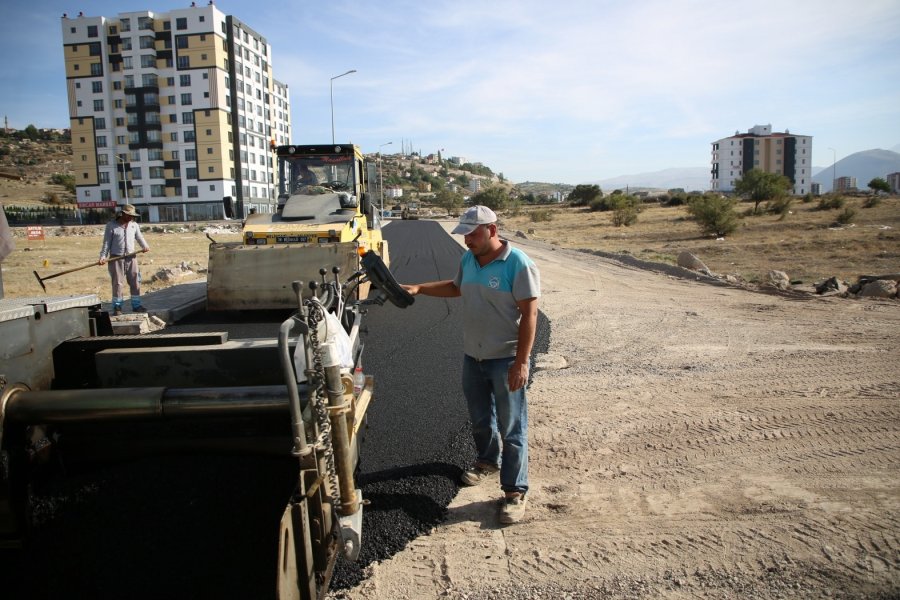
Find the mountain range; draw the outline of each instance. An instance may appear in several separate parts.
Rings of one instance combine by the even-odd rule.
[[[858,152],[847,156],[827,167],[812,167],[813,181],[821,184],[823,192],[831,191],[833,175],[856,177],[858,188],[866,189],[869,181],[876,177],[885,178],[887,174],[900,171],[900,143],[889,150],[875,149]],[[657,171],[625,175],[587,183],[599,185],[604,192],[620,189],[648,188],[665,190],[675,188],[681,188],[687,191],[700,190],[708,190],[710,186],[710,166],[698,167],[672,168]]]

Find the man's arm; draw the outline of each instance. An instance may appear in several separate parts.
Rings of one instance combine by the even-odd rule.
[[[529,360],[535,338],[538,309],[538,298],[530,298],[516,302],[521,315],[518,330],[517,350],[515,359],[508,372],[508,383],[511,391],[517,390],[527,385],[529,369]]]
[[[401,284],[402,287],[413,296],[422,295],[437,297],[457,297],[461,295],[459,288],[455,285],[453,280],[445,280],[418,284]]]

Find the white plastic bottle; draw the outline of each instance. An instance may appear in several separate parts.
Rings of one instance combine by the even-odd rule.
[[[365,376],[362,370],[361,366],[356,366],[353,377],[353,390],[354,396],[359,396],[362,390],[365,385]]]

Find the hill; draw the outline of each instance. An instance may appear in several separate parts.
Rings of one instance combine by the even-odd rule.
[[[873,149],[852,154],[836,162],[832,168],[824,168],[817,174],[813,176],[813,181],[821,184],[823,192],[832,190],[834,177],[852,176],[856,178],[858,189],[867,189],[868,182],[877,177],[885,178],[887,174],[900,171],[900,153],[889,150]]]

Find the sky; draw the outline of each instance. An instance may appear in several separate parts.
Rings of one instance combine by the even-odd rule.
[[[896,0],[630,0],[378,0],[292,0],[262,1],[216,0],[217,8],[240,19],[270,41],[275,79],[289,86],[294,144],[331,142],[333,116],[335,140],[359,144],[365,152],[398,152],[402,147],[480,162],[514,182],[588,183],[621,175],[711,165],[711,142],[769,123],[774,130],[813,136],[813,166],[825,167],[854,152],[878,148],[891,149],[900,144],[900,3]],[[148,0],[34,0],[30,2],[5,2],[0,14],[0,112],[12,127],[69,127],[61,29],[61,14],[114,17],[121,12],[147,10],[162,12],[189,6],[191,1]]]

